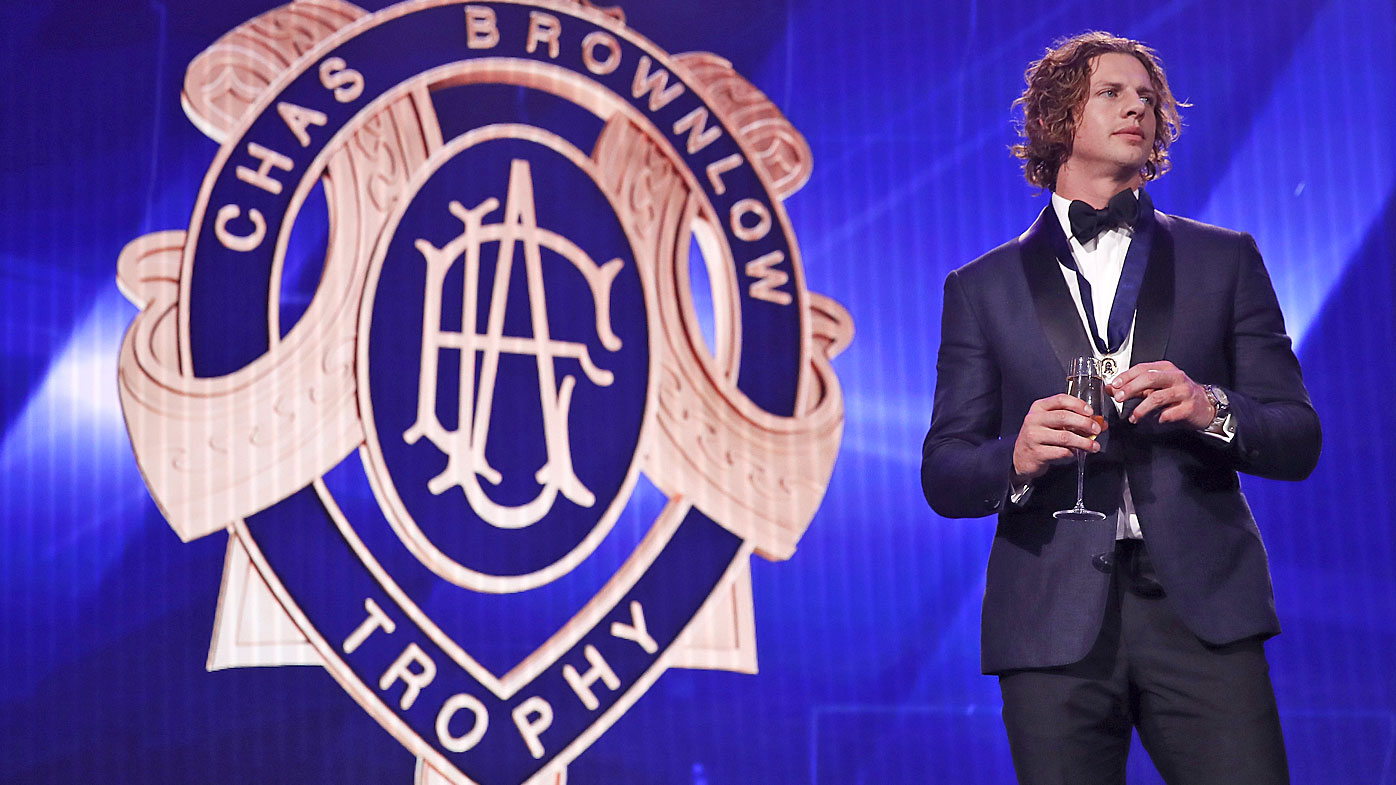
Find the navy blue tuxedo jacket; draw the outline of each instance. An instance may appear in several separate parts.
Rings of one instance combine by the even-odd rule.
[[[1118,509],[1125,477],[1167,601],[1195,635],[1213,645],[1280,632],[1264,545],[1238,481],[1238,471],[1275,479],[1302,480],[1316,466],[1321,440],[1319,421],[1310,403],[1268,274],[1251,236],[1155,212],[1155,230],[1136,312],[1132,364],[1167,359],[1200,384],[1215,384],[1227,391],[1237,432],[1229,444],[1181,427],[1113,420],[1100,453],[1087,458],[1086,506],[1107,512]],[[1075,463],[1053,467],[1034,482],[1034,492],[1021,507],[1008,502],[1013,445],[1031,403],[1063,391],[1070,359],[1091,353],[1091,346],[1054,255],[1062,230],[1049,205],[1025,234],[953,272],[946,278],[933,417],[923,448],[922,483],[930,507],[946,518],[998,515],[983,604],[981,652],[984,673],[1070,664],[1086,656],[1101,626],[1111,578],[1099,557],[1114,550],[1115,516],[1101,522],[1058,522],[1050,514],[1075,502]]]

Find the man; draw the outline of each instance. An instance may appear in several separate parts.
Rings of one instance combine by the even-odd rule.
[[[1030,183],[1052,191],[1051,202],[1026,233],[946,277],[934,413],[923,451],[922,484],[930,505],[944,517],[1000,516],[989,561],[982,619],[982,670],[999,676],[1010,748],[1021,783],[1122,783],[1132,727],[1168,783],[1288,783],[1287,762],[1262,642],[1279,632],[1264,546],[1238,483],[1237,471],[1290,481],[1307,477],[1317,461],[1321,434],[1264,265],[1250,236],[1154,211],[1141,185],[1168,170],[1168,148],[1179,132],[1177,105],[1155,53],[1138,43],[1095,31],[1063,40],[1027,70],[1022,144],[1014,148]],[[1104,430],[1083,401],[1064,394],[1066,370],[1075,356],[1097,357],[1107,373]],[[1071,507],[1076,497],[1075,449],[1086,451],[1085,506],[1106,513],[1102,521],[1057,520],[1052,512]]]

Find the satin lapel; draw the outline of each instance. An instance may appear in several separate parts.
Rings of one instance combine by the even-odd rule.
[[[1137,306],[1131,364],[1156,361],[1164,358],[1171,329],[1171,323],[1174,307],[1174,249],[1167,216],[1155,211],[1152,230],[1153,234],[1148,263],[1142,283]]]
[[[1032,295],[1037,318],[1060,364],[1062,375],[1066,373],[1075,357],[1092,355],[1092,348],[1073,299],[1061,272],[1057,259],[1059,254],[1070,254],[1070,246],[1049,203],[1023,237],[1021,255],[1027,282]]]

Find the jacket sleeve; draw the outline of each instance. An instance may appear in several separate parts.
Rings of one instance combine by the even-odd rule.
[[[1244,234],[1239,250],[1241,256],[1235,293],[1232,331],[1230,347],[1235,389],[1226,389],[1237,428],[1233,453],[1238,471],[1272,479],[1303,480],[1316,466],[1321,446],[1321,431],[1318,416],[1311,404],[1271,282],[1253,238]]]
[[[955,271],[946,278],[932,421],[923,445],[922,488],[931,507],[944,517],[978,517],[1000,510],[1009,491],[1013,442],[999,438],[1001,415],[1001,377],[999,367]]]

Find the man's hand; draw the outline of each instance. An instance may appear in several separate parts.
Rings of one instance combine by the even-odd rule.
[[[1013,466],[1016,481],[1026,482],[1044,474],[1050,465],[1067,461],[1073,457],[1073,448],[1095,453],[1101,448],[1092,438],[1101,432],[1101,426],[1091,417],[1094,413],[1090,406],[1077,397],[1063,393],[1035,401],[1029,409],[1014,445]]]
[[[1135,365],[1119,374],[1106,385],[1107,394],[1121,402],[1138,397],[1144,398],[1129,416],[1130,423],[1137,423],[1152,412],[1156,412],[1160,423],[1178,423],[1199,431],[1209,426],[1216,414],[1215,408],[1209,401],[1202,386],[1193,381],[1182,371],[1167,360]]]

